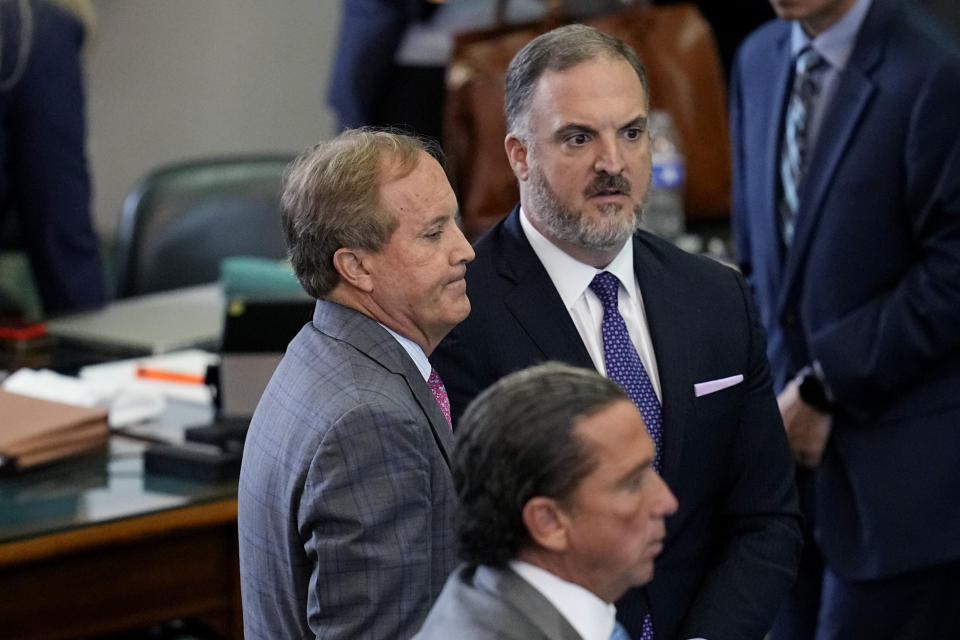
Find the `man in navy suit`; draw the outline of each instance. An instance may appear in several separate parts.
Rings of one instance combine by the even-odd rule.
[[[681,505],[668,521],[666,543],[653,581],[645,588],[632,588],[617,603],[618,617],[636,640],[652,627],[656,638],[756,639],[764,636],[793,579],[800,541],[793,466],[771,385],[763,331],[751,305],[745,282],[736,271],[711,260],[683,252],[671,244],[637,228],[651,173],[646,76],[635,52],[619,40],[583,25],[570,25],[533,39],[512,61],[507,76],[506,107],[508,127],[505,149],[520,186],[520,206],[476,243],[476,260],[468,266],[467,285],[474,312],[434,351],[433,362],[445,380],[455,414],[462,412],[468,401],[499,377],[539,361],[556,360],[596,369],[628,387],[644,382],[639,402],[648,429],[657,424],[657,467]],[[592,287],[600,286],[607,307]]]
[[[768,354],[789,440],[800,466],[801,499],[819,550],[809,544],[793,609],[785,612],[779,638],[960,638],[960,476],[957,453],[960,442],[960,190],[960,53],[922,8],[901,0],[772,0],[780,19],[761,28],[741,47],[732,78],[731,109],[734,161],[734,229],[741,268],[749,277],[768,335]],[[816,570],[820,551],[825,565],[822,580]]]

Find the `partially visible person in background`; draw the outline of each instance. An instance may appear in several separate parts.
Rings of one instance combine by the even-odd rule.
[[[394,62],[396,52],[409,26],[428,19],[438,5],[423,0],[343,0],[342,5],[342,19],[327,98],[337,115],[340,130],[368,125],[400,126],[407,131],[439,139],[443,85],[443,69],[401,71]]]
[[[340,129],[369,125],[394,127],[442,141],[445,95],[445,69],[451,55],[455,35],[460,32],[491,27],[495,22],[497,0],[343,0],[342,21],[327,100],[336,111]],[[547,3],[542,0],[512,0],[506,3],[505,21],[512,24],[532,21],[542,17]],[[622,0],[566,0],[565,5],[569,15],[581,18],[622,7]]]
[[[732,78],[730,111],[734,172],[733,225],[740,267],[747,274],[768,335],[768,354],[782,418],[799,468],[797,479],[808,530],[797,583],[771,634],[774,640],[810,640],[960,638],[960,474],[957,463],[960,440],[960,137],[960,42],[918,3],[908,0],[771,0],[780,18],[754,32],[739,51]]]
[[[86,135],[82,50],[94,21],[90,0],[0,0],[0,183],[0,236],[6,235],[4,245],[22,245],[26,250],[46,315],[99,306],[106,298],[99,242],[90,215],[91,190],[85,149]]]

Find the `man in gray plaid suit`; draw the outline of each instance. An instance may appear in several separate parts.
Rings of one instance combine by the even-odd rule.
[[[423,142],[384,131],[352,130],[307,152],[292,165],[282,193],[283,224],[294,269],[305,290],[318,299],[313,320],[293,339],[257,407],[246,440],[239,489],[239,547],[245,638],[403,639],[414,635],[456,562],[453,522],[455,496],[447,457],[452,440],[446,392],[426,358],[436,345],[470,310],[464,283],[465,265],[475,255],[457,226],[457,201],[441,167]]]

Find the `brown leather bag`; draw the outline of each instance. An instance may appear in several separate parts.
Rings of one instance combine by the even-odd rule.
[[[709,25],[694,5],[684,3],[655,7],[639,2],[617,11],[584,22],[616,36],[632,46],[644,62],[648,76],[651,108],[670,111],[681,137],[687,165],[685,205],[688,223],[726,217],[730,206],[731,176],[725,81],[716,45]],[[552,0],[544,21],[531,24],[497,27],[462,34],[456,38],[451,62],[448,68],[444,142],[451,178],[458,193],[465,231],[473,239],[509,212],[519,197],[515,178],[507,161],[503,144],[507,129],[503,112],[505,71],[512,57],[533,38],[566,22],[562,0]],[[503,1],[498,16],[503,15]]]

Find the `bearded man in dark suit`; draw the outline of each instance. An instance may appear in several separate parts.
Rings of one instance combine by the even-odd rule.
[[[617,604],[618,616],[633,638],[762,638],[794,577],[801,537],[793,465],[772,389],[763,333],[744,281],[736,271],[704,257],[693,256],[637,227],[651,177],[647,82],[642,63],[624,42],[584,25],[570,25],[538,37],[516,55],[507,72],[505,149],[520,186],[520,205],[476,243],[477,259],[468,267],[467,284],[474,310],[470,318],[449,334],[431,358],[447,384],[455,414],[486,386],[512,371],[549,359],[597,369],[623,386],[640,410],[656,446],[655,465],[680,502],[679,511],[667,521],[667,537],[654,580],[644,588],[631,588]]]

